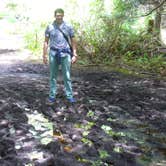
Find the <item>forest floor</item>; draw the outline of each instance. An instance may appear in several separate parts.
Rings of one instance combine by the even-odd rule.
[[[0,54],[0,153],[0,165],[3,166],[99,166],[166,166],[166,81],[155,78],[141,78],[134,76],[125,75],[114,71],[110,72],[88,69],[80,70],[74,67],[72,71],[72,78],[74,95],[77,100],[77,104],[71,105],[66,102],[63,90],[63,85],[62,78],[59,76],[58,85],[58,92],[56,104],[50,107],[46,104],[49,88],[48,84],[49,80],[49,73],[48,66],[37,62],[33,63],[28,60],[29,52],[25,50],[18,50],[22,43],[18,36],[15,38],[1,37]],[[7,45],[3,42],[6,41]]]

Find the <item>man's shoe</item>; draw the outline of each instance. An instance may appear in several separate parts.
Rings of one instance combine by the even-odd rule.
[[[53,105],[55,102],[55,98],[49,98],[47,101],[48,106],[49,105]]]
[[[68,98],[68,102],[72,104],[72,103],[76,103],[76,99],[74,98]]]

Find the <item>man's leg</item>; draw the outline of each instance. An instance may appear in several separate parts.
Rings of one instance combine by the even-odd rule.
[[[57,87],[57,83],[56,79],[57,81],[58,70],[58,66],[56,58],[56,56],[51,56],[53,55],[49,54],[49,58],[50,72],[50,85],[49,98],[54,99],[56,95]]]
[[[73,98],[72,87],[71,78],[70,74],[71,76],[70,72],[72,71],[70,71],[71,67],[71,56],[69,55],[61,58],[62,69],[63,79],[65,87],[66,97],[69,99]]]

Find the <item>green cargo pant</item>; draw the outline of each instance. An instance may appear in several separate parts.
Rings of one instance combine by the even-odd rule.
[[[73,97],[71,81],[70,75],[71,61],[71,56],[68,54],[66,54],[66,56],[60,58],[60,64],[57,61],[57,60],[56,56],[51,55],[51,53],[49,53],[49,57],[50,73],[50,89],[49,96],[50,98],[54,98],[56,97],[57,89],[57,81],[59,66],[61,64],[62,70],[63,79],[65,88],[65,91],[67,99],[71,98]]]

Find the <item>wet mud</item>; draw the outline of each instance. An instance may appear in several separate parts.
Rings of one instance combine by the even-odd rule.
[[[67,166],[148,166],[162,166],[166,165],[166,81],[153,78],[141,78],[132,76],[128,76],[117,72],[105,72],[90,70],[92,69],[80,70],[73,67],[72,74],[72,78],[74,95],[77,101],[74,105],[69,104],[65,98],[62,79],[58,79],[58,89],[57,100],[53,106],[48,106],[46,100],[48,96],[49,86],[49,72],[48,67],[41,64],[20,61],[9,66],[1,64],[0,67],[1,72],[0,77],[0,165],[3,166]]]

